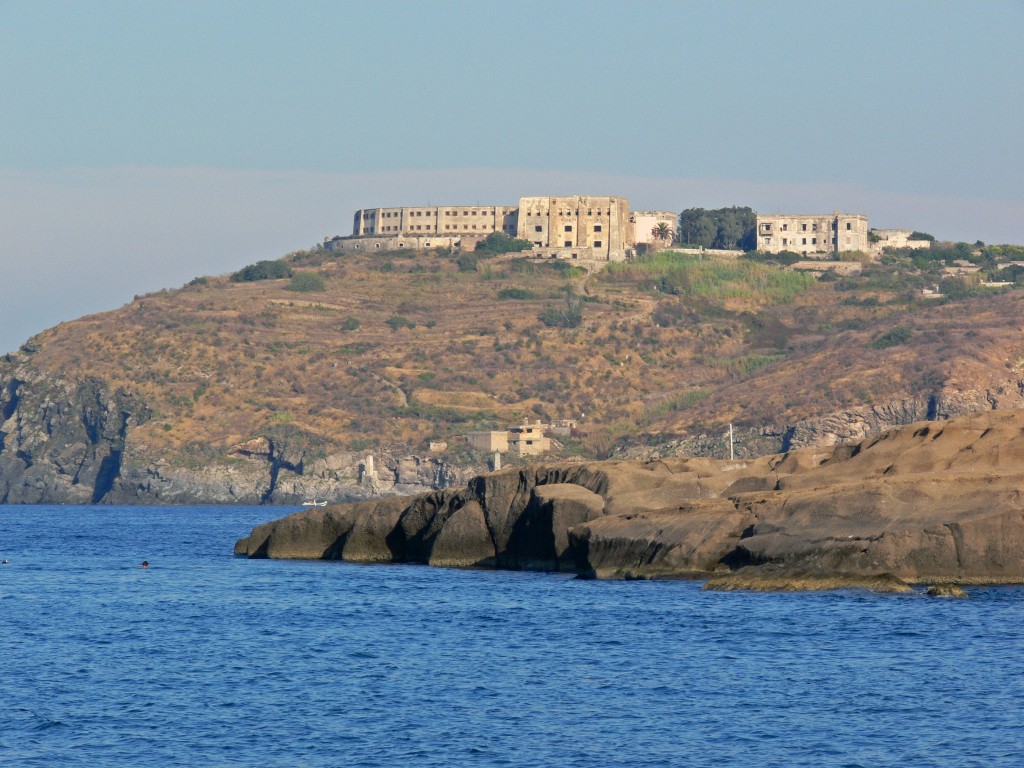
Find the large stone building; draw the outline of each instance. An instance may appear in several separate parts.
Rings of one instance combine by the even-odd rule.
[[[408,238],[438,245],[453,244],[457,238],[482,237],[493,232],[501,232],[533,243],[535,255],[560,258],[605,261],[624,261],[634,244],[634,230],[627,199],[615,197],[557,196],[553,197],[522,197],[517,207],[487,205],[378,208],[355,211],[352,236],[359,238]]]
[[[836,213],[830,214],[814,214],[804,215],[778,214],[757,216],[757,249],[771,254],[787,251],[803,254],[835,254],[854,251],[868,252],[868,228],[867,217],[861,214]]]
[[[447,236],[464,235],[486,235],[493,232],[502,232],[514,236],[516,232],[516,207],[474,205],[476,206],[437,206],[361,209],[354,214],[353,236],[387,237],[400,235],[418,237],[433,235]]]

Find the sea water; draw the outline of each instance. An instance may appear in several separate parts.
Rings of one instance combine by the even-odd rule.
[[[798,594],[708,593],[692,582],[593,582],[552,574],[232,558],[232,543],[259,523],[288,511],[274,508],[0,506],[0,586],[0,764],[7,766],[941,766],[1024,766],[1024,588],[976,588],[966,601],[848,591]]]

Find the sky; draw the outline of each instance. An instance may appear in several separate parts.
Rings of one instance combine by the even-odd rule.
[[[222,274],[351,232],[352,213],[363,206],[473,203],[512,204],[523,195],[625,195],[634,210],[748,205],[761,212],[851,212],[867,214],[871,227],[911,227],[947,240],[1024,243],[1024,56],[1024,1],[944,2],[911,0],[834,3],[788,0],[622,1],[262,2],[0,0],[0,354],[54,324],[123,305],[139,294],[183,284],[198,275]]]

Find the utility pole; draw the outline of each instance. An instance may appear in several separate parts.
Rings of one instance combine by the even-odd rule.
[[[734,460],[734,442],[733,429],[733,425],[730,421],[729,428],[729,434],[730,456],[730,460]]]

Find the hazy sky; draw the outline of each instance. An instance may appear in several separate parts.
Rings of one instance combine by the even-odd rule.
[[[121,305],[139,293],[180,285],[198,274],[220,274],[349,232],[354,208],[389,204],[512,203],[522,194],[625,194],[634,208],[677,209],[738,204],[765,211],[866,213],[872,226],[907,226],[947,239],[1024,243],[1024,58],[1024,2],[528,2],[188,2],[0,0],[0,352],[15,348],[34,333],[60,321]]]

